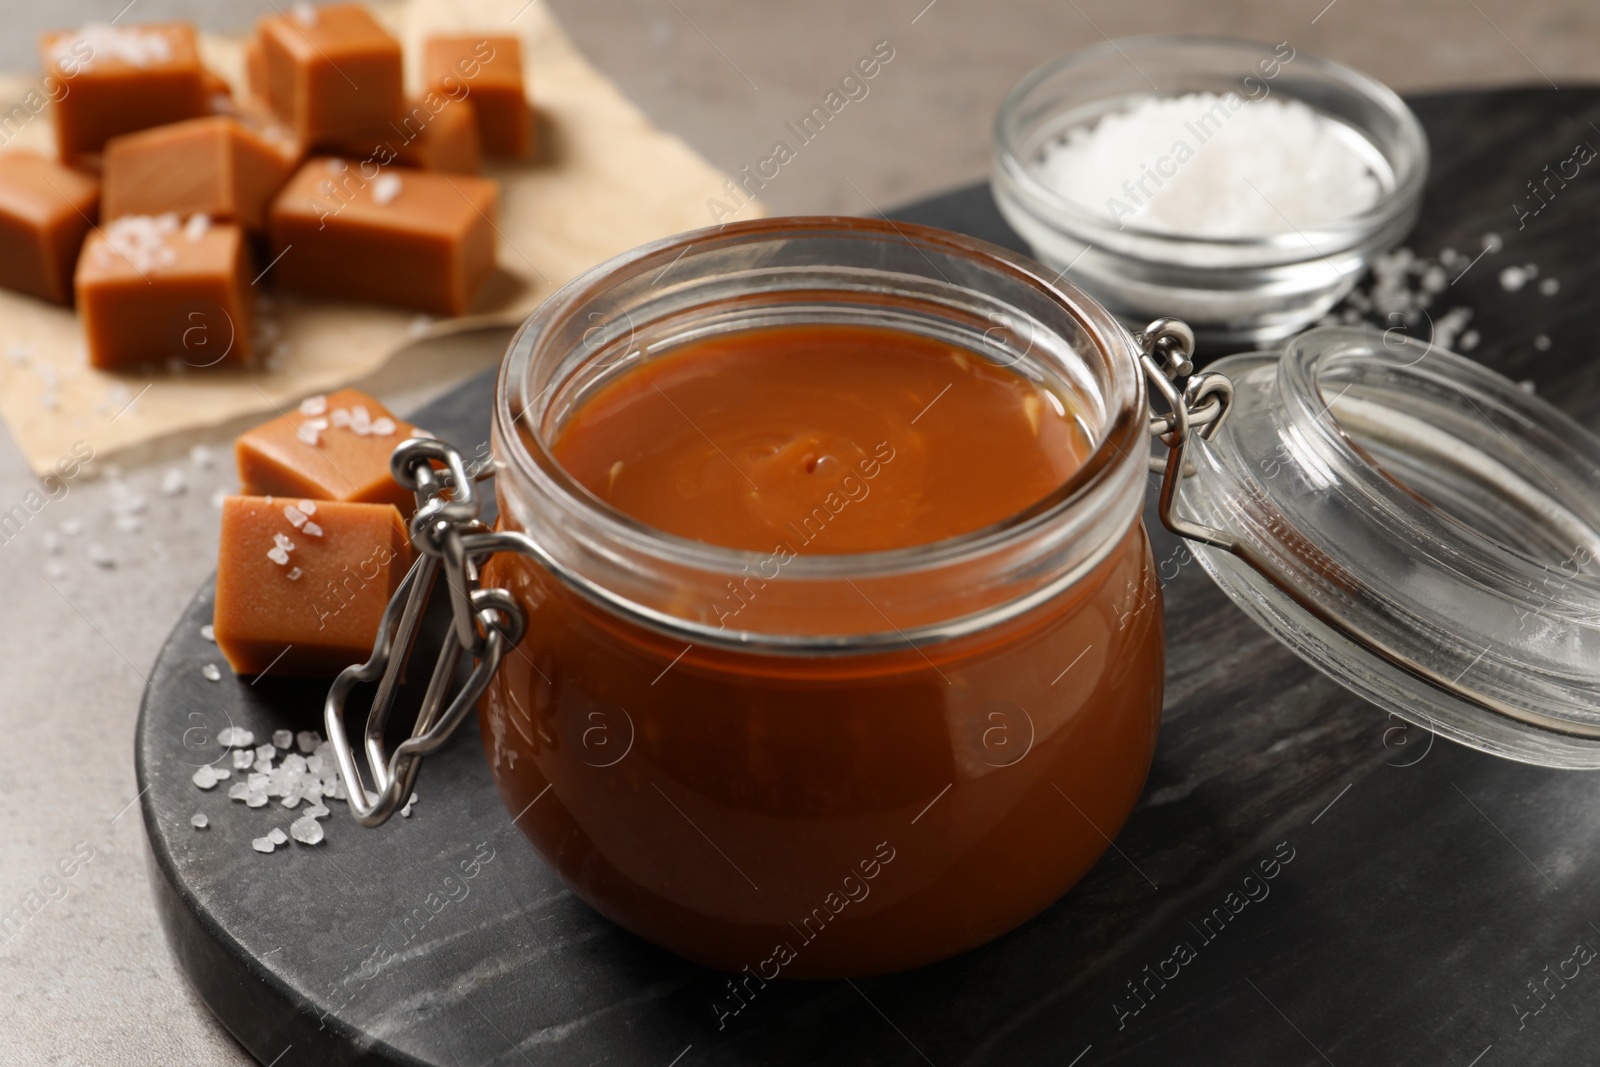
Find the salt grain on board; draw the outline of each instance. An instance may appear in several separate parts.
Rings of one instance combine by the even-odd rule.
[[[203,666],[201,670],[202,675],[208,680],[214,682],[220,681],[222,676],[220,670],[216,665],[207,663]]]
[[[209,824],[209,818],[203,813],[197,813],[191,816],[190,824],[197,830],[202,830],[207,828]]]

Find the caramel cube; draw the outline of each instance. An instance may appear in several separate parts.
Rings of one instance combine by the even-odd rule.
[[[244,47],[244,62],[246,85],[249,95],[254,99],[264,104],[268,104],[268,95],[266,65],[262,44],[258,37],[250,37]]]
[[[69,83],[69,90],[52,105],[59,158],[73,163],[98,152],[111,137],[206,114],[208,101],[205,74],[198,55],[194,28],[185,22],[128,26],[94,24],[77,31],[60,31],[44,34],[39,45],[45,72]]]
[[[408,517],[415,508],[415,496],[393,480],[388,461],[396,445],[416,433],[413,425],[395,418],[378,400],[351,388],[323,396],[313,396],[302,402],[297,411],[269,421],[239,436],[234,447],[242,490],[248,494],[299,497],[335,501],[392,504]]]
[[[495,268],[495,183],[478,177],[380,167],[369,161],[353,164],[331,157],[315,157],[307,161],[275,199],[270,212],[269,231],[276,283],[284,288],[322,296],[399,305],[448,317],[468,311],[473,295]]]
[[[410,548],[404,524],[390,505],[288,499],[281,497],[229,496],[223,502],[213,621],[215,641],[236,674],[257,676],[269,670],[273,676],[329,676],[349,665],[364,662],[370,655],[383,611],[410,564]]]
[[[171,215],[121,217],[92,234],[85,244],[75,275],[76,297],[87,336],[90,365],[108,370],[176,358],[195,368],[246,362],[251,354],[250,268],[244,234],[236,224],[211,224],[204,215],[192,216],[186,225]]]
[[[257,24],[268,105],[308,143],[383,123],[400,114],[403,109],[402,61],[400,43],[379,25],[366,8],[358,4],[340,4],[316,8],[298,4],[290,14],[267,16]]]
[[[324,143],[327,151],[359,161],[368,161],[379,166],[398,165],[453,173],[476,174],[481,168],[482,155],[474,105],[466,99],[454,101],[429,92],[423,99],[412,102],[402,117],[383,126]]]
[[[465,96],[473,102],[483,150],[486,155],[516,158],[528,157],[533,147],[532,113],[524,84],[520,42],[515,36],[472,35],[431,37],[425,43],[423,80],[432,91],[453,99]]]
[[[107,143],[104,159],[103,217],[109,220],[126,215],[157,215],[174,211],[183,218],[200,213],[217,220],[236,221],[250,231],[264,230],[268,205],[291,173],[290,164],[276,148],[238,119],[226,116],[208,116],[119,137]]]
[[[80,250],[97,214],[100,183],[94,178],[29,151],[0,154],[0,285],[62,304],[70,304],[73,296],[73,274]]]

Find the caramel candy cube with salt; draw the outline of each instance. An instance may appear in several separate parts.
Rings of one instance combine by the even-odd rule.
[[[0,155],[0,285],[64,305],[73,302],[73,274],[81,247],[97,213],[100,183],[94,178],[34,153],[17,152]]]
[[[75,283],[78,307],[87,335],[89,363],[99,369],[115,369],[176,359],[196,368],[247,362],[251,354],[250,268],[244,234],[235,224],[213,223],[200,214],[183,223],[171,216],[123,216],[89,236],[78,262]]]
[[[229,496],[223,502],[213,624],[216,643],[237,675],[326,676],[369,658],[384,609],[410,564],[410,547],[404,524],[393,506],[277,497]]]
[[[424,81],[432,91],[451,99],[464,97],[473,103],[484,153],[490,156],[525,158],[533,149],[532,111],[527,100],[519,39],[510,35],[431,36],[425,43],[423,71]]]
[[[323,396],[312,396],[301,403],[298,410],[255,427],[237,438],[235,452],[242,491],[256,495],[305,497],[322,500],[392,504],[408,517],[415,508],[415,496],[392,479],[388,462],[396,445],[416,434],[413,425],[395,418],[378,400],[351,388]]]
[[[452,173],[475,174],[481,169],[482,155],[474,105],[466,99],[455,101],[431,93],[409,104],[409,110],[400,118],[382,126],[324,143],[327,152],[382,166],[391,164]]]
[[[399,42],[378,24],[365,7],[356,3],[322,6],[296,5],[290,12],[260,19],[257,32],[261,50],[260,65],[269,106],[304,140],[311,143],[389,121],[403,111],[402,54]]]
[[[158,215],[175,211],[181,218],[203,213],[215,220],[236,221],[252,232],[264,230],[268,205],[293,171],[282,152],[238,119],[226,116],[209,116],[126,135],[108,142],[104,156],[102,217],[109,220],[126,215]]]
[[[313,157],[292,177],[271,206],[269,230],[276,283],[283,288],[314,295],[398,305],[444,316],[462,315],[469,309],[474,294],[495,268],[496,187],[492,181],[472,176],[378,167],[369,161],[354,163],[331,157]]]
[[[40,53],[47,75],[66,81],[68,91],[52,104],[59,157],[66,162],[81,162],[99,152],[110,137],[200,116],[208,111],[205,73],[199,59],[194,28],[185,22],[120,26],[94,23],[79,30],[47,33],[40,40]]]

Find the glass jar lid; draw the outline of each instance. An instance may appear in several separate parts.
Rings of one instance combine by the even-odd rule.
[[[1543,400],[1477,363],[1400,333],[1336,327],[1302,333],[1279,352],[1228,356],[1191,380],[1181,401],[1214,417],[1203,429],[1171,431],[1162,520],[1192,541],[1204,569],[1242,610],[1313,666],[1389,712],[1486,752],[1547,766],[1600,768],[1600,439]],[[1220,393],[1221,405],[1197,402]]]

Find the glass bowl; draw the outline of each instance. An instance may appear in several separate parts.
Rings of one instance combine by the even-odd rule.
[[[1429,149],[1419,122],[1404,102],[1386,85],[1340,64],[1278,46],[1225,39],[1163,35],[1111,41],[1052,60],[1023,78],[1002,104],[994,128],[992,187],[1000,212],[1046,265],[1069,276],[1132,328],[1164,314],[1184,319],[1206,348],[1274,345],[1324,315],[1350,290],[1373,258],[1397,245],[1415,222],[1427,169]],[[1301,101],[1337,123],[1379,183],[1379,197],[1368,209],[1327,223],[1270,235],[1230,238],[1179,235],[1112,219],[1051,189],[1039,176],[1043,151],[1067,133],[1149,98],[1204,92],[1237,93],[1248,101],[1276,97]]]

